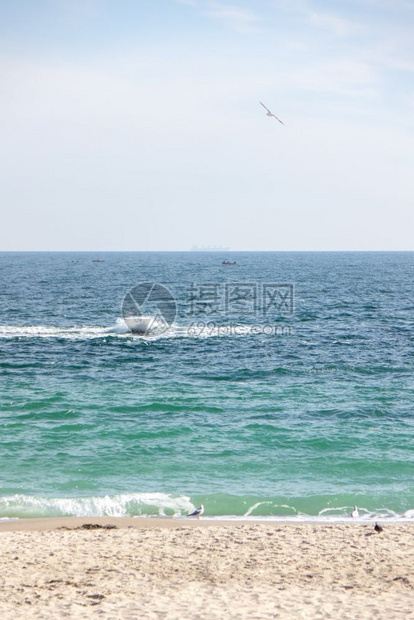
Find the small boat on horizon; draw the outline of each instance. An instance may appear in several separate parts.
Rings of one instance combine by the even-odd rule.
[[[223,260],[221,264],[227,266],[233,266],[237,265],[237,261],[229,261]]]
[[[95,263],[104,263],[105,261],[105,259],[92,259],[92,262]]]

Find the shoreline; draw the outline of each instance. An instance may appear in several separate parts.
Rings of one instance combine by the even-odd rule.
[[[296,519],[287,517],[278,517],[252,519],[240,518],[214,518],[203,517],[199,519],[184,517],[126,517],[94,516],[78,517],[68,516],[60,517],[13,518],[6,518],[0,519],[0,532],[27,531],[40,532],[64,529],[76,529],[84,525],[91,525],[96,524],[103,528],[113,526],[118,529],[132,528],[137,529],[172,529],[186,527],[231,527],[261,525],[270,527],[285,526],[305,526],[314,525],[319,527],[348,526],[363,526],[372,527],[377,522],[383,525],[401,526],[414,524],[414,518],[394,518],[390,517],[362,518],[353,519],[348,517],[333,517],[322,519],[314,517]]]
[[[77,529],[83,525],[96,524],[103,528],[111,525],[118,529],[172,529],[186,527],[202,527],[221,526],[225,527],[237,525],[253,525],[263,523],[261,520],[250,521],[207,519],[197,519],[182,517],[177,518],[165,517],[119,517],[100,516],[96,517],[53,517],[23,518],[0,521],[0,532],[6,532],[29,531],[38,532],[53,531],[61,529]],[[278,524],[278,521],[268,521],[269,524]]]

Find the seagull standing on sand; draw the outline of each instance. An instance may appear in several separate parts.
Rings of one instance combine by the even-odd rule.
[[[382,532],[383,531],[383,527],[377,523],[375,523],[374,529],[378,534]]]
[[[200,508],[196,509],[195,511],[190,514],[186,515],[189,517],[195,516],[198,519],[203,514],[204,510],[204,506],[202,505],[201,504]]]
[[[265,108],[267,115],[268,116],[273,117],[277,120],[283,125],[285,125],[281,120],[266,107],[263,103],[259,101],[260,104]]]
[[[354,506],[354,508],[352,512],[351,513],[351,517],[353,518],[357,518],[359,515],[357,506]]]

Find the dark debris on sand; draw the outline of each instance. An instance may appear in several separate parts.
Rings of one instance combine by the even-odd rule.
[[[86,523],[74,529],[90,530],[101,529],[117,529],[117,526],[113,524],[107,524],[101,525],[103,524],[90,523]]]

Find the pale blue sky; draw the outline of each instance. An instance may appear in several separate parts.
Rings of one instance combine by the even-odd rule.
[[[0,250],[184,250],[196,245],[225,245],[238,250],[413,250],[414,154],[414,0],[399,0],[113,0],[0,0],[0,202],[2,215]],[[267,117],[258,100],[263,101],[287,126]]]

